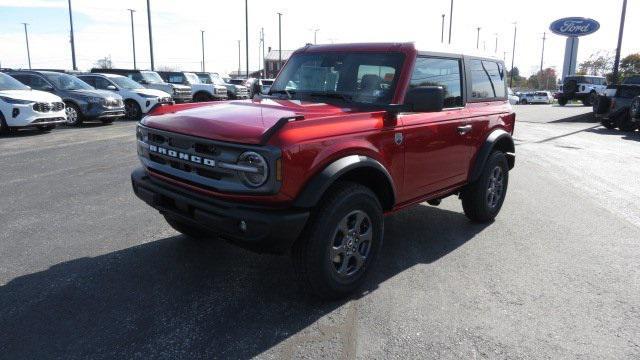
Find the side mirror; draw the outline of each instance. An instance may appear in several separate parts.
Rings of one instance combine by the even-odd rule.
[[[410,89],[406,94],[404,104],[407,108],[407,111],[416,112],[440,112],[444,107],[444,89],[439,86],[423,86]]]
[[[148,82],[149,81],[142,79],[137,82],[144,85],[148,84]]]
[[[106,85],[106,90],[117,91],[117,88],[113,85],[108,85],[107,87]]]

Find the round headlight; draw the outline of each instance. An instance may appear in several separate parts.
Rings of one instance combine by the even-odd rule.
[[[240,177],[245,184],[252,187],[258,187],[264,184],[268,177],[268,165],[264,157],[255,152],[249,151],[241,154],[237,164],[247,168],[246,170],[239,170]]]

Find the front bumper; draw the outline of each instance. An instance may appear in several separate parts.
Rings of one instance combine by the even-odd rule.
[[[215,199],[184,188],[173,185],[152,177],[141,167],[134,170],[131,175],[132,186],[135,194],[141,199],[164,215],[172,217],[191,225],[207,229],[221,237],[253,251],[275,253],[286,253],[301,233],[310,215],[308,210],[284,210],[233,203]],[[246,227],[240,227],[242,222]]]
[[[121,118],[125,116],[125,110],[124,106],[120,107],[106,107],[100,104],[95,104],[89,103],[84,105],[81,109],[83,116],[90,120],[95,119],[100,119]]]
[[[174,93],[172,96],[173,100],[177,103],[183,103],[192,102],[192,95],[190,91],[189,92],[179,93]]]
[[[33,104],[16,104],[11,107],[11,111],[5,114],[5,120],[9,127],[29,127],[58,124],[66,122],[66,114],[64,110],[59,111],[41,112],[37,112],[33,110]]]

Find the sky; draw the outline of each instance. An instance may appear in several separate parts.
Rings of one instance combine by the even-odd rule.
[[[296,49],[314,40],[314,29],[318,29],[317,43],[380,42],[415,42],[419,50],[447,50],[475,54],[477,27],[480,27],[480,52],[506,59],[510,68],[515,21],[517,25],[515,64],[525,76],[535,72],[540,68],[543,31],[547,33],[544,67],[555,67],[561,72],[565,39],[548,31],[551,22],[562,17],[577,16],[593,18],[601,23],[600,31],[581,38],[578,58],[581,62],[594,52],[615,51],[620,18],[622,0],[454,0],[451,46],[440,44],[442,15],[445,14],[445,42],[447,42],[450,0],[423,0],[367,1],[325,0],[321,1],[295,0],[249,0],[249,69],[256,70],[260,61],[259,42],[260,29],[264,27],[266,47],[278,48],[278,12],[282,13],[282,49]],[[242,69],[245,70],[245,9],[243,0],[150,0],[155,66],[178,68],[184,70],[201,70],[201,30],[205,31],[205,65],[207,71],[227,73],[238,69],[238,40],[241,40]],[[134,9],[137,68],[150,68],[150,60],[146,0],[72,0],[76,53],[79,70],[88,70],[100,58],[111,56],[114,67],[133,67],[130,14],[127,9]],[[33,68],[71,68],[71,57],[67,0],[0,0],[0,67],[28,68],[23,22],[28,23],[29,42]],[[640,52],[640,40],[634,35],[640,33],[640,0],[628,0],[622,55]],[[498,39],[497,53],[495,49],[496,35]]]

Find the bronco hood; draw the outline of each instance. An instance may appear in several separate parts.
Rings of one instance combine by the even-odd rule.
[[[149,127],[172,132],[215,140],[239,143],[254,144],[262,143],[269,130],[282,118],[292,118],[301,116],[307,119],[334,115],[351,111],[340,107],[323,103],[302,102],[297,100],[289,100],[255,99],[257,100],[236,101],[217,103],[187,104],[163,107],[143,120],[143,124]]]

